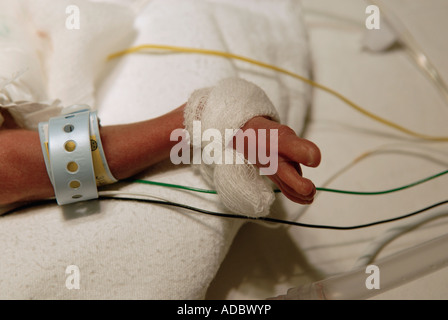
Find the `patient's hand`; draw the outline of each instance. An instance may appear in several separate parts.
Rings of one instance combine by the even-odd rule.
[[[313,143],[305,139],[299,138],[294,131],[289,127],[270,120],[264,117],[255,117],[250,120],[242,127],[242,131],[249,129],[253,129],[257,132],[258,129],[267,129],[268,134],[271,129],[276,129],[278,134],[278,165],[276,173],[268,176],[278,187],[287,198],[295,202],[302,204],[309,204],[313,201],[316,189],[313,183],[308,179],[302,176],[300,165],[312,167],[317,167],[321,160],[321,156],[319,148]],[[266,145],[269,153],[269,149],[275,149],[275,146],[269,146],[269,134]],[[256,165],[260,167],[264,166],[257,161]],[[247,155],[247,149],[243,152]],[[260,146],[257,139],[258,148]]]

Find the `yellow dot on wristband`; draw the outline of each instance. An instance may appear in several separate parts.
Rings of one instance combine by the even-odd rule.
[[[73,161],[72,161],[67,164],[67,170],[71,173],[75,173],[78,169],[79,167],[77,163]]]
[[[68,140],[70,141],[65,142],[64,147],[66,151],[71,152],[75,150],[76,148],[76,142],[72,140]]]
[[[81,185],[81,183],[80,182],[76,180],[71,180],[69,184],[70,188],[75,189],[79,188]]]

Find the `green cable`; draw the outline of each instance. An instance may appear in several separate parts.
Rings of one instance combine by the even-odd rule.
[[[140,183],[154,185],[165,187],[175,188],[204,193],[216,194],[218,193],[214,190],[210,190],[192,187],[174,184],[152,181],[148,180],[137,179],[133,180],[126,180],[128,181],[136,183]]]
[[[403,190],[426,182],[444,175],[448,173],[448,170],[446,170],[441,172],[423,179],[417,181],[413,183],[408,184],[401,187],[380,191],[363,192],[355,191],[348,191],[335,189],[323,188],[316,188],[316,190],[330,192],[347,194],[358,195],[378,195],[390,193]]]
[[[360,191],[353,191],[334,189],[317,187],[316,190],[319,191],[338,193],[344,194],[359,195],[378,195],[390,193],[403,190],[426,182],[444,175],[448,173],[448,170],[446,170],[441,172],[423,179],[417,181],[400,187],[387,190],[379,191],[364,192]],[[165,183],[139,179],[129,180],[130,182],[147,184],[180,189],[197,192],[213,194],[217,194],[216,190],[211,190],[192,187],[174,184]],[[274,192],[279,192],[281,191],[275,188]]]

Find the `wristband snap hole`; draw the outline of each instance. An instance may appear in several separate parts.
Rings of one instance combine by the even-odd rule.
[[[74,126],[72,124],[68,124],[64,126],[63,130],[67,133],[69,133],[73,131],[74,130]]]
[[[80,181],[76,180],[73,180],[69,182],[69,184],[70,188],[74,189],[78,189],[81,185]]]
[[[77,163],[73,161],[72,161],[67,164],[67,169],[70,173],[74,173],[77,172],[79,167]]]
[[[65,150],[69,152],[73,152],[76,148],[76,142],[72,140],[68,140],[70,141],[65,142],[64,146]]]

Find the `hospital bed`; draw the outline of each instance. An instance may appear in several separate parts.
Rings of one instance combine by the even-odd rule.
[[[35,8],[33,16],[39,28],[47,31],[55,46],[48,68],[48,97],[60,99],[63,104],[87,102],[97,109],[102,125],[126,123],[159,116],[183,104],[193,90],[214,84],[224,77],[242,77],[259,85],[276,105],[283,122],[320,146],[323,161],[317,169],[304,168],[304,175],[312,179],[318,187],[360,191],[383,190],[407,184],[446,169],[444,143],[415,139],[364,116],[331,94],[284,74],[241,61],[206,55],[167,51],[141,51],[105,61],[109,54],[142,44],[158,44],[211,49],[238,54],[284,68],[332,88],[369,110],[415,131],[441,136],[445,134],[446,100],[406,51],[396,44],[386,51],[372,52],[365,48],[367,2],[351,0],[328,1],[217,1],[69,1],[80,8],[80,30],[54,29],[55,23],[64,23],[67,16],[53,13],[67,8],[68,2]],[[88,202],[81,213],[53,203],[25,208],[0,218],[1,261],[0,298],[8,299],[262,299],[284,295],[288,290],[345,273],[354,267],[372,243],[379,243],[393,230],[393,235],[374,251],[374,258],[379,259],[445,234],[446,222],[444,206],[407,219],[354,230],[319,229],[204,215],[190,210],[139,201],[108,199]],[[399,216],[444,200],[444,177],[391,194],[362,196],[319,191],[312,206],[299,206],[278,195],[271,211],[274,218],[316,225],[345,226],[358,225]],[[208,185],[188,166],[174,166],[167,160],[131,179],[103,188],[103,192],[120,192],[120,197],[161,198],[216,212],[225,212],[216,195],[138,182],[142,180],[208,189]],[[387,9],[400,19],[445,79],[448,66],[442,57],[447,49],[443,39],[445,3],[434,0],[425,2],[394,0]],[[376,294],[371,298],[395,299],[410,298],[447,298],[446,269],[439,270],[394,289]],[[76,266],[80,276],[79,289],[67,287],[70,266]],[[81,77],[89,81],[72,81]],[[63,63],[64,72],[57,68]]]

